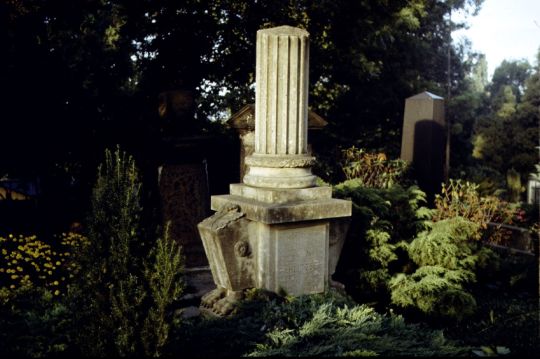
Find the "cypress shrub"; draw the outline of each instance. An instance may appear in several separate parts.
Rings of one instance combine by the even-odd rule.
[[[181,272],[182,268],[182,259],[179,246],[166,236],[157,240],[153,249],[147,254],[142,238],[141,217],[143,209],[141,203],[141,184],[138,171],[133,158],[118,148],[113,152],[105,150],[105,162],[99,166],[97,180],[92,194],[91,211],[87,220],[89,244],[82,249],[77,258],[81,268],[76,285],[70,287],[68,299],[74,315],[75,339],[83,355],[100,356],[130,356],[144,354],[158,356],[167,339],[168,329],[166,312],[169,306],[182,292]]]

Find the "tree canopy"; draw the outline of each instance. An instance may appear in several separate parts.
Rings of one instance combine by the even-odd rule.
[[[451,13],[460,9],[475,16],[483,0],[371,0],[359,1],[337,0],[277,0],[273,1],[241,0],[132,1],[124,0],[10,0],[0,3],[2,36],[5,46],[4,64],[1,68],[3,92],[1,152],[9,154],[0,161],[0,172],[20,175],[54,171],[75,176],[82,171],[84,161],[96,162],[95,156],[103,147],[119,143],[132,153],[149,156],[167,121],[180,131],[204,132],[221,131],[220,121],[254,100],[255,36],[257,29],[286,24],[307,29],[311,37],[310,70],[310,107],[330,122],[323,134],[327,157],[350,145],[386,152],[393,158],[398,155],[405,98],[425,90],[449,98],[447,116],[452,128],[452,167],[461,170],[468,165],[479,165],[471,153],[481,153],[492,168],[503,171],[510,167],[527,172],[533,157],[527,154],[535,131],[538,71],[523,61],[505,61],[496,71],[490,84],[487,80],[485,59],[472,52],[467,42],[451,43],[451,31],[466,25],[454,21]],[[526,131],[513,127],[515,135],[512,139],[521,154],[508,158],[480,146],[478,142],[493,142],[482,128],[507,125],[501,120],[493,120],[493,126],[484,124],[495,118],[513,118],[509,123],[527,127]],[[161,106],[171,95],[177,96],[173,113],[164,117]]]

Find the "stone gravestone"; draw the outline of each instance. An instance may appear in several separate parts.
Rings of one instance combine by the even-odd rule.
[[[207,266],[208,264],[196,225],[208,215],[208,209],[209,195],[205,162],[197,163],[173,163],[169,162],[159,167],[159,187],[164,225],[169,225],[169,236],[182,246],[187,268]]]
[[[440,192],[441,184],[444,180],[445,169],[446,127],[445,122],[444,99],[429,92],[424,92],[406,99],[405,104],[404,118],[402,136],[401,154],[400,158],[411,163],[419,185],[422,190],[426,192],[428,198],[428,202],[432,202],[435,194]]]
[[[308,154],[307,129],[309,34],[304,30],[285,26],[257,31],[254,154],[244,158],[249,170],[240,184],[230,184],[230,195],[211,196],[211,208],[218,212],[198,225],[213,276],[217,288],[202,298],[202,308],[218,314],[227,314],[246,289],[256,287],[282,294],[296,295],[325,292],[331,282],[330,275],[334,272],[346,231],[337,230],[351,214],[352,202],[332,198],[332,187],[317,187],[311,169],[315,159]]]
[[[209,193],[207,163],[207,156],[204,150],[207,140],[201,136],[196,135],[199,131],[197,122],[194,118],[194,100],[193,95],[190,91],[182,90],[172,90],[160,93],[158,111],[160,118],[160,127],[161,133],[156,162],[158,169],[158,186],[162,216],[164,226],[169,225],[169,236],[182,246],[185,255],[187,268],[208,266],[208,264],[196,225],[209,214]]]

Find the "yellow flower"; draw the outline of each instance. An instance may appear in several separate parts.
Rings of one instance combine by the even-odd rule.
[[[15,274],[13,274],[12,276],[11,274],[11,279],[17,279],[19,276]]]
[[[60,293],[60,291],[59,290],[55,290],[54,295],[58,296]]]
[[[10,289],[15,289],[15,285],[11,284],[13,285],[10,285]]]
[[[54,285],[59,285],[59,282],[58,281],[54,281],[53,284]]]
[[[60,261],[56,261],[55,265],[56,264],[57,265],[61,265],[61,262]]]

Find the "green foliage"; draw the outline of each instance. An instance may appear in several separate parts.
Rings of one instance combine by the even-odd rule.
[[[463,290],[462,285],[470,280],[469,276],[461,271],[454,271],[438,266],[425,266],[420,268],[411,275],[400,274],[393,278],[390,283],[392,290],[392,302],[401,307],[413,307],[428,315],[432,316],[436,318],[441,317],[461,319],[472,314],[476,307],[476,302],[473,296],[469,293]]]
[[[308,299],[309,315],[295,321],[290,321],[289,325],[277,327],[270,326],[263,343],[256,344],[254,351],[247,355],[254,357],[287,356],[388,356],[401,355],[422,356],[459,354],[464,352],[465,348],[460,348],[445,339],[441,332],[434,332],[416,325],[407,325],[401,316],[379,314],[366,305],[358,306],[338,305],[332,302],[312,304]],[[294,303],[294,301],[282,305],[278,307],[286,307]]]
[[[433,216],[433,221],[457,217],[462,217],[477,224],[477,231],[474,238],[480,239],[482,235],[481,231],[486,229],[489,222],[507,223],[511,220],[514,210],[512,206],[495,196],[489,196],[481,197],[478,192],[479,185],[473,183],[450,179],[448,183],[442,185],[441,194],[435,195],[435,204],[436,210]]]
[[[475,236],[478,231],[478,225],[461,217],[455,217],[434,223],[429,231],[425,231],[419,234],[410,244],[408,249],[411,259],[420,266],[426,266],[439,265],[447,269],[469,268],[469,258],[472,252],[472,244],[470,242]]]
[[[172,301],[178,297],[183,288],[180,278],[182,263],[179,247],[166,235],[164,239],[159,239],[145,264],[146,253],[141,239],[140,217],[142,213],[141,198],[141,186],[134,159],[118,148],[115,152],[105,151],[105,164],[100,166],[92,200],[92,210],[88,222],[90,245],[84,248],[80,255],[81,271],[77,283],[71,288],[70,299],[76,325],[83,328],[77,335],[76,340],[82,351],[92,355],[110,355],[127,356],[146,351],[147,355],[158,356],[167,339],[169,328],[167,312]]]
[[[343,157],[342,169],[347,180],[358,179],[364,187],[389,188],[398,183],[400,183],[408,167],[407,162],[402,160],[387,160],[385,153],[372,154],[374,153],[368,153],[363,149],[358,149],[354,146],[342,151]]]
[[[311,33],[311,50],[313,61],[310,66],[310,96],[313,109],[331,121],[328,128],[329,136],[348,146],[355,144],[368,148],[389,147],[395,154],[398,150],[394,139],[399,139],[404,98],[426,89],[440,94],[446,83],[447,44],[452,58],[452,85],[454,94],[460,87],[468,65],[464,60],[467,50],[450,44],[450,30],[464,25],[448,19],[449,11],[478,9],[482,1],[473,0],[444,2],[423,0],[358,2],[343,0],[332,1],[280,0],[269,1],[203,0],[152,2],[74,0],[67,1],[3,1],[1,9],[6,44],[4,82],[7,92],[5,117],[20,119],[6,122],[3,131],[26,136],[7,136],[0,144],[1,153],[17,147],[23,137],[29,151],[11,151],[10,159],[2,159],[0,171],[36,165],[48,169],[60,164],[78,177],[87,171],[75,169],[93,159],[89,148],[98,149],[124,140],[123,145],[153,151],[148,138],[159,130],[155,99],[160,93],[181,91],[189,92],[196,106],[183,112],[186,121],[194,121],[207,130],[212,127],[206,119],[226,117],[254,99],[253,84],[254,80],[255,34],[260,28],[287,24],[304,28]],[[27,106],[26,98],[17,94],[26,92],[29,87],[42,94],[35,106]],[[39,120],[42,115],[53,120],[45,124]],[[183,116],[175,113],[172,121]],[[332,147],[336,141],[327,141]]]
[[[139,220],[142,210],[140,199],[141,186],[138,179],[138,172],[132,157],[117,148],[115,152],[105,150],[105,163],[99,166],[97,180],[93,191],[91,213],[88,219],[88,237],[91,244],[83,249],[80,256],[81,270],[77,285],[73,286],[71,294],[79,326],[83,328],[76,339],[83,352],[93,355],[104,355],[112,352],[123,356],[137,352],[137,336],[142,306],[146,295],[142,281],[140,257],[139,228]]]
[[[476,306],[476,301],[468,289],[476,280],[476,273],[487,267],[496,265],[498,259],[492,251],[479,245],[474,239],[478,231],[478,224],[461,217],[454,217],[433,223],[431,229],[421,233],[407,246],[410,257],[419,268],[411,274],[399,273],[390,280],[391,298],[393,304],[405,308],[413,308],[431,317],[461,320],[474,313]]]
[[[362,181],[358,179],[346,181],[334,187],[334,196],[338,198],[347,198],[353,201],[353,211],[351,224],[338,271],[344,273],[346,283],[350,288],[354,288],[355,295],[359,300],[382,299],[388,295],[388,281],[394,273],[406,271],[409,262],[405,244],[429,225],[432,211],[422,205],[425,201],[425,194],[416,187],[412,186],[406,189],[398,185],[385,189],[364,187]]]
[[[525,192],[525,188],[526,187],[522,186],[520,175],[515,169],[511,168],[506,173],[507,185],[508,195],[507,196],[509,201],[515,203],[520,201],[521,193]]]
[[[69,333],[71,314],[68,308],[63,304],[49,291],[42,288],[31,288],[27,287],[9,291],[5,288],[0,289],[0,356],[5,357],[44,357],[64,355],[72,350],[72,342]]]
[[[538,69],[532,70],[531,66],[525,61],[504,61],[496,70],[489,88],[490,92],[489,103],[484,107],[490,110],[478,118],[474,130],[472,157],[476,159],[476,165],[487,166],[497,171],[500,176],[504,178],[509,170],[513,169],[519,173],[522,181],[526,180],[532,170],[537,159],[534,148],[538,145],[538,135],[540,120],[540,114],[537,107],[540,102],[539,79]],[[510,200],[514,200],[518,195],[509,187]]]
[[[445,339],[441,331],[434,331],[423,325],[412,325],[405,322],[403,318],[392,313],[384,315],[378,313],[367,305],[358,305],[350,298],[332,290],[327,293],[284,298],[259,290],[253,290],[246,294],[248,298],[239,305],[236,313],[230,318],[220,318],[196,319],[186,321],[175,333],[177,340],[173,348],[172,355],[178,355],[203,357],[286,356],[348,356],[377,355],[384,356],[407,355],[457,355],[465,353],[468,349]]]
[[[170,328],[169,321],[167,317],[170,306],[174,300],[179,298],[183,290],[184,285],[182,277],[183,259],[179,245],[169,237],[169,227],[167,227],[163,238],[158,239],[150,254],[145,273],[150,288],[151,296],[153,303],[149,310],[148,315],[144,322],[141,335],[146,355],[156,357],[161,356],[162,350],[168,339]]]

